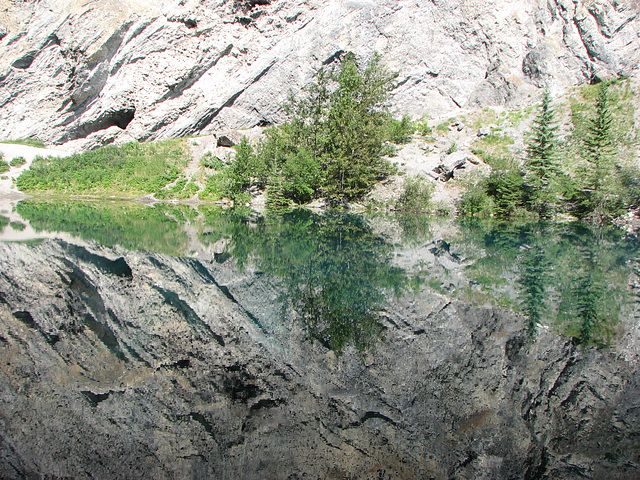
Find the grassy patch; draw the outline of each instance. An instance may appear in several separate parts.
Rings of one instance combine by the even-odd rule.
[[[8,163],[0,157],[0,173],[2,173],[6,172],[10,170],[10,167]]]
[[[46,146],[43,141],[33,137],[24,139],[6,140],[0,141],[0,143],[9,144],[13,144],[22,145],[39,148],[45,148]]]
[[[505,135],[491,134],[475,141],[472,146],[472,152],[488,164],[495,169],[502,169],[511,168],[515,162],[515,155],[507,147],[514,144],[514,139]]]
[[[26,226],[24,223],[17,221],[13,221],[9,223],[11,227],[12,228],[17,231],[21,231],[25,230]]]
[[[166,200],[173,199],[182,200],[190,198],[194,196],[198,192],[199,188],[194,182],[186,178],[181,178],[173,185],[161,190],[155,194],[155,198]]]
[[[37,157],[33,162],[30,169],[25,172],[18,178],[17,185],[20,190],[27,192],[50,192],[72,194],[93,194],[129,197],[157,192],[169,183],[173,182],[188,163],[188,155],[183,140],[168,140],[160,142],[144,144],[131,143],[120,146],[109,146],[63,158],[47,157]]]

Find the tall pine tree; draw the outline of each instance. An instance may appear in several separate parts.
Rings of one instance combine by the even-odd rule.
[[[556,199],[551,187],[555,175],[557,171],[557,146],[558,142],[557,133],[558,127],[555,123],[555,113],[551,103],[551,98],[548,88],[544,93],[537,115],[533,123],[531,135],[526,150],[527,155],[525,164],[527,172],[525,179],[525,184],[528,190],[528,207],[543,217],[547,217],[551,214],[553,205]]]
[[[595,107],[595,116],[590,119],[589,126],[584,141],[584,156],[589,166],[587,192],[587,205],[591,213],[596,215],[605,216],[613,211],[616,197],[612,183],[613,163],[615,151],[612,133],[612,116],[610,110],[610,102],[607,83],[603,82],[599,87]]]

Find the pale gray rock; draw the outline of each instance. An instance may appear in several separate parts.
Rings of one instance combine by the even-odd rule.
[[[605,0],[466,1],[446,2],[423,0],[409,1],[282,0],[241,2],[218,0],[154,1],[125,0],[89,2],[77,0],[44,0],[37,2],[0,1],[0,34],[0,138],[37,137],[54,144],[75,141],[74,148],[91,148],[104,143],[155,139],[278,123],[287,118],[280,104],[311,81],[317,68],[334,66],[343,51],[353,51],[364,62],[377,50],[391,70],[399,72],[398,87],[392,96],[392,108],[399,114],[438,116],[473,106],[514,105],[530,102],[547,83],[555,94],[577,84],[620,75],[635,75],[640,63],[640,19],[637,2]]]

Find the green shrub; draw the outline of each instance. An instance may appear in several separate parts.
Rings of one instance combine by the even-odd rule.
[[[20,167],[26,164],[26,160],[21,156],[17,156],[19,157],[14,157],[9,163],[11,167]]]
[[[466,189],[462,195],[457,205],[459,214],[462,216],[491,216],[493,213],[493,200],[482,185],[473,185]]]
[[[203,167],[216,170],[219,170],[223,168],[224,164],[218,157],[214,156],[211,152],[206,152],[203,156],[200,161],[200,165]]]
[[[405,114],[401,120],[390,118],[387,125],[387,139],[394,144],[405,144],[409,142],[414,131],[415,127],[409,116]]]
[[[23,223],[18,221],[13,221],[9,223],[11,227],[12,228],[16,231],[24,231],[26,228],[26,224]]]
[[[322,177],[318,159],[313,157],[307,150],[301,149],[295,154],[290,156],[285,162],[282,168],[282,182],[280,190],[286,197],[291,199],[298,203],[306,203],[313,199],[315,193],[320,186]]]
[[[420,121],[416,124],[416,129],[419,134],[424,137],[429,137],[433,135],[433,128],[431,128],[428,124],[428,118],[425,116],[423,116]]]
[[[404,191],[400,197],[396,206],[397,209],[404,212],[421,213],[426,213],[430,211],[431,207],[431,198],[434,190],[434,186],[428,180],[421,176],[412,176],[405,179]]]
[[[6,172],[10,170],[10,167],[8,163],[0,156],[0,173],[2,173]]]
[[[457,143],[455,142],[453,142],[448,148],[445,153],[448,155],[449,155],[457,151],[458,147]]]

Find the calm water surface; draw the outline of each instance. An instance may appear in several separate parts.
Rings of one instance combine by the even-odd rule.
[[[462,221],[395,215],[299,211],[264,216],[248,211],[225,211],[213,206],[104,202],[40,201],[28,199],[6,208],[0,217],[2,257],[0,276],[0,349],[7,361],[0,373],[4,414],[0,413],[0,474],[12,478],[39,476],[83,478],[501,478],[638,478],[638,384],[633,354],[637,341],[636,296],[639,239],[620,230],[576,224]],[[70,452],[62,457],[53,439]]]

